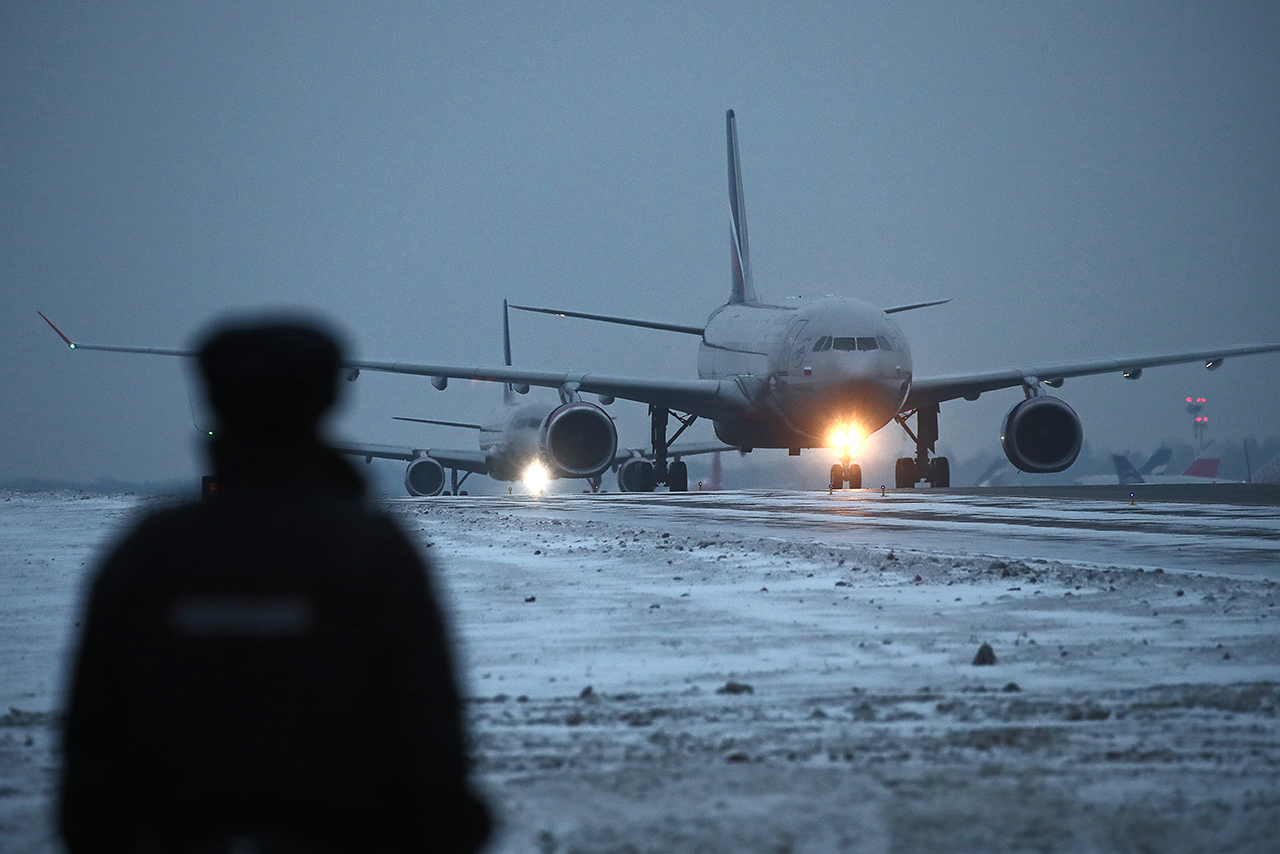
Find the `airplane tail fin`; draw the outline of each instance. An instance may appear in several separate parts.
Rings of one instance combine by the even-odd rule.
[[[504,298],[503,305],[503,340],[504,362],[505,366],[512,367],[512,361],[509,322],[508,301]],[[513,405],[515,401],[515,391],[512,383],[508,382],[503,384],[503,405]]]
[[[1262,467],[1253,475],[1252,482],[1257,483],[1280,483],[1280,454]]]
[[[730,303],[751,303],[757,300],[753,284],[749,262],[749,251],[735,117],[734,110],[728,110],[726,116],[729,196],[731,220],[731,246],[732,280]]]

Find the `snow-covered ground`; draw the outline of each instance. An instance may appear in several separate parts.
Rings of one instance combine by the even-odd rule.
[[[438,590],[450,614],[467,696],[477,780],[503,819],[493,852],[1280,851],[1280,509],[867,492],[437,498],[385,502],[433,559]],[[55,722],[83,576],[122,524],[151,503],[135,497],[0,493],[0,707],[12,710],[0,720],[0,851],[58,851],[48,824],[57,763]],[[993,648],[995,664],[973,664],[982,643]]]

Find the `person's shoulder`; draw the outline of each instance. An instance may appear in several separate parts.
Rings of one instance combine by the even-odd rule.
[[[410,532],[405,528],[403,522],[376,505],[359,496],[345,495],[316,495],[300,501],[290,512],[302,514],[310,519],[312,524],[319,524],[339,539],[354,537],[365,542],[368,547],[384,553],[388,550],[416,552]]]
[[[151,577],[157,566],[166,564],[164,557],[173,552],[191,548],[192,532],[198,524],[196,520],[204,511],[199,503],[179,503],[147,511],[117,534],[115,541],[107,550],[94,576],[93,588],[103,595],[127,590]]]
[[[120,545],[141,540],[147,540],[198,524],[198,519],[207,513],[208,506],[199,502],[180,502],[147,511],[132,523],[127,529]]]

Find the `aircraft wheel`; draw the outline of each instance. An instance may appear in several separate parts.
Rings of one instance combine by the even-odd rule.
[[[905,457],[897,459],[895,467],[895,486],[900,489],[905,488],[913,488],[916,481],[915,461],[911,458]]]
[[[670,464],[668,468],[667,484],[670,492],[688,492],[688,476],[687,465],[682,461],[677,461]]]
[[[850,489],[862,489],[862,471],[860,465],[856,464],[850,464],[846,469],[845,478]]]
[[[929,481],[932,486],[936,488],[948,488],[950,485],[950,479],[949,460],[945,457],[936,457],[929,462]]]
[[[837,463],[832,465],[830,472],[830,478],[829,483],[831,489],[844,489],[844,479],[845,475],[844,468],[841,464]]]

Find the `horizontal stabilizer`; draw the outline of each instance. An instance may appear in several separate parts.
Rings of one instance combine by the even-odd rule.
[[[949,303],[953,298],[944,299],[887,308],[883,310],[885,314],[890,314],[902,312]]]
[[[418,418],[397,416],[393,416],[393,420],[396,420],[462,428],[475,429],[482,429],[482,425],[478,424],[440,420]]]
[[[667,448],[667,457],[679,461],[682,457],[724,452],[740,452],[740,447],[718,443],[710,445],[673,445]],[[651,449],[619,448],[612,465],[618,465],[632,458],[654,459],[655,455]]]
[[[543,308],[511,304],[510,308],[524,311],[548,314],[557,316],[578,318],[623,325],[689,334],[701,336],[706,329],[701,326],[692,326],[659,322],[564,310]]]
[[[368,461],[375,458],[410,462],[422,457],[428,457],[435,460],[447,468],[488,475],[489,471],[488,458],[482,450],[420,449],[401,445],[387,445],[341,441],[334,441],[329,444],[337,452],[364,458]]]

